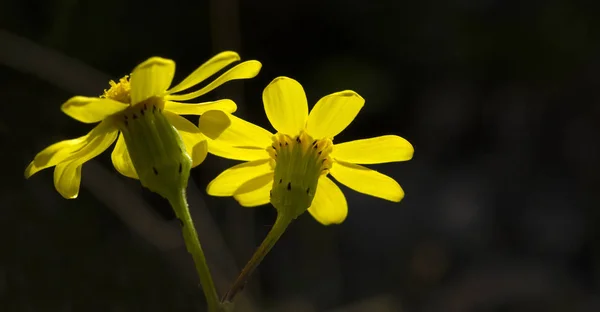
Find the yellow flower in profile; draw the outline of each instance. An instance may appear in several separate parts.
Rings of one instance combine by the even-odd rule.
[[[364,105],[364,99],[354,91],[342,91],[325,96],[318,101],[309,114],[306,95],[301,85],[291,78],[280,77],[273,80],[263,91],[264,109],[271,124],[277,133],[273,134],[267,130],[222,111],[209,111],[201,116],[199,126],[202,132],[207,135],[209,152],[224,158],[247,161],[226,170],[209,183],[207,193],[214,196],[232,196],[243,206],[251,207],[271,203],[280,213],[295,218],[307,209],[316,220],[325,225],[343,222],[347,215],[347,203],[341,189],[328,177],[329,173],[339,182],[359,192],[398,203],[405,195],[398,183],[390,177],[360,165],[411,160],[414,151],[412,145],[406,140],[394,134],[337,144],[333,144],[332,140],[350,124]]]
[[[180,83],[169,89],[175,73],[175,64],[172,60],[159,57],[152,57],[135,67],[130,76],[126,76],[117,83],[110,81],[110,90],[105,90],[101,97],[74,96],[60,107],[65,114],[83,123],[99,123],[86,135],[78,138],[62,141],[49,146],[36,155],[25,171],[26,179],[43,169],[55,166],[54,175],[54,183],[57,190],[63,197],[71,199],[78,196],[80,185],[82,165],[110,147],[113,142],[117,141],[111,156],[114,167],[125,176],[138,179],[152,191],[157,191],[158,184],[187,182],[187,175],[182,180],[181,175],[189,174],[189,169],[198,165],[205,159],[207,152],[206,139],[195,125],[179,115],[200,115],[209,110],[221,110],[230,114],[236,110],[236,103],[227,99],[202,103],[180,103],[201,96],[230,80],[251,78],[257,75],[261,67],[259,61],[249,61],[238,64],[198,90],[182,94],[180,92],[188,90],[241,58],[236,52],[226,51],[215,56],[199,67]],[[164,192],[157,192],[165,197]]]

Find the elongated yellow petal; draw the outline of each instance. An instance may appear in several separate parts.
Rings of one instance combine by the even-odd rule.
[[[95,157],[104,151],[114,142],[117,137],[118,132],[117,128],[113,130],[99,134],[90,139],[88,144],[84,146],[80,149],[73,153],[67,158],[56,166],[54,174],[54,182],[56,190],[64,197],[68,199],[76,198],[78,194],[81,177],[81,166],[86,162]]]
[[[77,198],[79,192],[81,179],[81,170],[82,166],[76,162],[68,162],[66,163],[62,163],[56,166],[54,172],[54,182],[55,188],[64,198],[68,199],[72,199]]]
[[[232,100],[226,99],[211,102],[197,103],[183,103],[168,101],[165,104],[165,110],[172,112],[179,115],[201,115],[206,112],[210,110],[220,110],[228,113],[232,113],[236,111],[238,106]]]
[[[188,154],[192,159],[192,167],[195,167],[202,163],[206,157],[208,149],[206,139],[197,127],[192,123],[183,117],[168,111],[164,111],[163,113],[168,121],[177,129],[182,139]]]
[[[273,127],[279,132],[293,136],[297,135],[304,128],[308,115],[308,107],[306,95],[300,83],[293,79],[286,77],[277,77],[264,89],[263,96],[263,102],[265,111],[268,118]]]
[[[364,104],[364,99],[354,91],[347,90],[328,95],[320,99],[312,109],[308,118],[306,128],[309,134],[315,139],[328,138],[333,138],[347,127],[354,119]]]
[[[75,96],[70,99],[61,106],[62,111],[69,116],[83,123],[95,123],[103,120],[107,117],[124,110],[128,107],[128,104],[123,103],[109,99],[103,98],[98,98],[79,96]]]
[[[252,60],[241,63],[232,68],[204,87],[199,90],[190,93],[182,94],[178,95],[170,94],[165,97],[167,100],[178,101],[184,101],[192,99],[203,95],[209,92],[223,84],[231,80],[246,79],[252,78],[256,76],[260,70],[262,65],[260,62]]]
[[[116,144],[111,155],[112,162],[116,170],[123,175],[130,178],[139,179],[139,178],[131,160],[124,138],[122,134],[120,134]]]
[[[234,147],[228,144],[218,141],[212,140],[209,138],[207,138],[208,148],[208,152],[219,157],[236,160],[247,161],[251,161],[269,158],[269,155],[265,148],[251,147],[243,148],[245,147]]]
[[[154,96],[163,96],[170,85],[174,76],[175,70],[175,64],[172,60],[159,57],[151,57],[136,67],[131,74],[130,82],[131,88],[131,104],[134,105]]]
[[[25,171],[25,178],[28,178],[39,171],[56,165],[62,162],[91,142],[97,137],[103,135],[104,135],[108,132],[116,131],[109,122],[101,122],[86,135],[78,138],[62,141],[49,146],[37,154],[32,162],[28,166]]]
[[[254,207],[264,205],[270,203],[270,192],[272,187],[273,181],[273,174],[268,174],[252,179],[246,183],[247,189],[253,189],[247,192],[241,193],[237,193],[233,196],[238,202],[241,205],[245,207]],[[241,188],[245,188],[243,185]]]
[[[258,126],[244,120],[231,114],[226,113],[222,111],[212,110],[202,114],[199,120],[199,127],[202,133],[211,139],[236,147],[251,147],[264,149],[272,144],[272,134],[268,131]]]
[[[233,196],[239,188],[247,182],[255,178],[272,172],[272,168],[270,167],[268,158],[263,160],[260,160],[243,163],[232,167],[222,172],[221,174],[211,181],[207,187],[207,194],[214,196]],[[249,190],[242,190],[240,192],[246,192]]]
[[[336,224],[342,223],[346,218],[348,211],[347,202],[343,193],[335,183],[325,176],[322,176],[319,180],[315,196],[311,205],[308,209],[309,213],[319,222],[325,225]]]
[[[334,145],[332,156],[336,159],[350,163],[363,164],[373,164],[411,160],[414,152],[413,146],[408,141],[401,137],[393,135],[386,135],[377,137],[352,141]]]
[[[360,165],[352,164],[339,161],[335,161],[330,170],[330,172],[336,180],[354,190],[358,192],[395,202],[399,202],[404,196],[404,192],[398,183],[390,177]]]
[[[179,92],[187,89],[194,86],[210,77],[230,64],[236,61],[239,61],[240,59],[239,55],[235,52],[231,51],[225,51],[218,54],[210,59],[199,67],[176,86],[166,92],[170,94]]]

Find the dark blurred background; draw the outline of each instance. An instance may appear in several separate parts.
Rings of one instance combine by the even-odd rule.
[[[407,194],[399,205],[343,189],[350,205],[348,219],[341,225],[324,227],[305,214],[294,223],[262,264],[238,301],[238,311],[495,311],[600,311],[600,235],[599,228],[600,140],[598,2],[570,0],[330,1],[217,0],[201,1],[154,1],[0,0],[0,123],[2,174],[0,200],[0,311],[203,311],[204,301],[191,260],[183,247],[178,226],[166,201],[142,189],[138,182],[118,175],[111,165],[109,151],[84,166],[82,189],[78,200],[65,200],[53,189],[51,168],[25,181],[23,169],[43,147],[62,139],[81,136],[92,128],[61,114],[60,105],[72,95],[96,96],[140,62],[155,54],[177,61],[176,82],[219,51],[236,50],[244,60],[258,59],[264,67],[256,79],[228,83],[202,99],[233,98],[239,105],[238,115],[268,128],[261,100],[262,89],[274,78],[282,74],[301,81],[312,104],[326,94],[345,89],[355,90],[366,99],[365,108],[336,142],[393,133],[408,139],[416,147],[413,161],[373,167],[397,179]],[[275,210],[268,206],[251,209],[240,208],[232,198],[211,198],[203,191],[210,180],[234,162],[210,157],[194,171],[189,192],[193,213],[220,292],[224,292],[274,222]]]

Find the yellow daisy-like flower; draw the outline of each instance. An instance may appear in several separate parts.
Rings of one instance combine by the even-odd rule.
[[[307,209],[316,220],[325,225],[343,222],[347,215],[347,203],[341,189],[328,177],[329,173],[339,182],[359,192],[398,203],[403,198],[404,192],[398,183],[390,177],[360,165],[411,160],[414,150],[408,141],[398,136],[388,135],[337,144],[332,144],[333,138],[350,124],[364,105],[364,99],[354,91],[342,91],[325,96],[318,101],[309,114],[306,96],[302,86],[292,78],[280,77],[272,81],[263,92],[264,109],[270,122],[278,133],[274,134],[262,128],[225,112],[209,111],[201,116],[199,127],[209,138],[208,147],[210,153],[226,158],[247,161],[224,171],[208,185],[207,192],[214,196],[232,196],[243,206],[250,207],[262,205],[271,202],[276,209],[295,218]]]
[[[63,104],[61,108],[64,113],[83,123],[99,123],[87,135],[74,139],[62,141],[49,146],[36,155],[25,171],[26,179],[43,169],[55,166],[54,175],[54,183],[57,190],[63,197],[71,199],[78,196],[80,185],[82,165],[107,149],[117,140],[116,145],[111,156],[114,167],[122,174],[128,177],[139,179],[143,185],[156,192],[159,183],[180,182],[182,173],[199,164],[205,159],[207,152],[206,139],[195,125],[179,115],[200,115],[209,110],[221,110],[228,113],[234,112],[237,107],[233,101],[227,99],[202,103],[183,103],[179,102],[193,99],[209,92],[227,81],[256,77],[262,65],[257,61],[249,61],[238,64],[199,90],[183,94],[179,93],[196,85],[240,59],[238,53],[227,51],[215,56],[202,65],[176,86],[170,88],[175,72],[175,64],[172,60],[159,57],[152,57],[135,67],[130,76],[126,76],[117,83],[110,81],[110,90],[105,90],[103,95],[99,97],[75,96]],[[187,175],[184,180],[187,184]]]

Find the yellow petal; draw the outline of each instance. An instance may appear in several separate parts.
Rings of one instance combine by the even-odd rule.
[[[252,78],[256,76],[260,70],[262,66],[260,62],[252,60],[241,63],[232,68],[204,87],[199,90],[190,93],[178,95],[170,94],[164,98],[175,101],[184,101],[192,99],[198,97],[207,93],[227,82],[233,80],[243,79],[247,79]]]
[[[412,158],[414,151],[413,147],[408,141],[401,137],[393,135],[386,135],[373,138],[364,139],[347,142],[334,145],[332,156],[336,159],[351,163],[362,164],[374,164],[409,160]]]
[[[163,113],[167,119],[178,131],[186,148],[187,153],[192,159],[192,167],[195,167],[202,163],[206,157],[207,153],[207,144],[206,139],[204,136],[196,126],[185,118],[168,111],[164,111]]]
[[[28,166],[25,171],[25,177],[28,178],[39,171],[56,165],[64,161],[78,151],[82,150],[85,146],[89,144],[99,136],[104,135],[108,132],[116,131],[109,122],[102,122],[84,136],[69,140],[62,141],[51,145],[37,154],[32,162]]]
[[[316,193],[312,203],[308,210],[311,215],[319,222],[325,225],[336,224],[342,223],[345,219],[347,215],[348,209],[347,203],[344,195],[337,185],[326,176],[322,176],[319,180]]]
[[[154,96],[163,96],[170,85],[174,76],[175,70],[175,64],[172,60],[159,57],[152,57],[137,66],[131,74],[130,82],[131,88],[131,104],[134,105]]]
[[[264,205],[270,203],[270,192],[272,188],[273,180],[273,174],[268,174],[256,178],[251,180],[247,182],[248,189],[253,189],[247,192],[241,193],[237,193],[233,196],[238,202],[241,206],[248,207],[254,207]]]
[[[273,172],[268,159],[264,159],[262,160],[252,161],[236,165],[224,171],[211,181],[207,187],[207,194],[214,196],[233,196],[243,184],[255,178]],[[242,190],[239,192],[246,192],[249,190]]]
[[[269,155],[265,148],[250,147],[246,148],[241,148],[232,146],[219,141],[212,140],[209,138],[207,138],[208,148],[208,152],[219,157],[236,160],[247,161],[251,161],[269,158]]]
[[[179,92],[187,89],[194,86],[210,77],[230,64],[236,61],[239,61],[240,59],[239,55],[235,52],[231,51],[225,51],[218,54],[203,64],[199,67],[181,82],[177,85],[167,91],[168,94]]]
[[[336,180],[354,190],[358,192],[395,202],[399,202],[404,196],[404,192],[398,183],[390,177],[360,165],[352,164],[339,161],[335,161],[330,170],[330,172]]]
[[[213,110],[202,114],[199,120],[199,127],[202,133],[211,139],[236,147],[251,147],[264,149],[272,144],[272,134],[268,131],[260,127],[235,116],[221,111]]]
[[[79,150],[73,153],[67,158],[56,166],[54,173],[54,183],[57,190],[62,196],[68,199],[76,198],[78,194],[81,177],[81,166],[86,162],[95,157],[107,149],[115,140],[117,138],[118,130],[113,129],[113,131],[102,133],[90,139],[89,144],[85,145]]]
[[[314,106],[309,115],[306,127],[309,134],[316,139],[329,138],[333,138],[347,127],[354,119],[364,104],[364,99],[354,91],[347,90],[328,95],[320,99]]]
[[[210,110],[220,110],[225,112],[232,113],[236,111],[237,109],[236,103],[229,99],[224,99],[218,101],[199,103],[183,103],[168,101],[165,104],[165,110],[170,111],[176,114],[181,115],[201,115],[206,112]]]
[[[263,90],[263,103],[266,114],[271,124],[278,132],[294,136],[298,134],[300,130],[304,128],[308,115],[308,107],[306,95],[300,83],[293,79],[286,77],[277,77]]]
[[[54,184],[56,189],[64,198],[68,199],[72,199],[77,198],[79,191],[81,179],[81,170],[82,166],[76,162],[68,162],[57,165],[54,171]]]
[[[116,144],[111,155],[112,162],[116,170],[123,175],[130,178],[139,179],[139,178],[131,160],[124,138],[122,134],[120,134]]]
[[[69,116],[83,123],[95,123],[103,120],[107,117],[124,110],[128,107],[128,104],[123,103],[109,99],[103,98],[98,98],[79,96],[75,96],[70,99],[61,106],[62,111]]]

